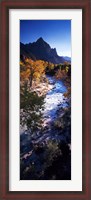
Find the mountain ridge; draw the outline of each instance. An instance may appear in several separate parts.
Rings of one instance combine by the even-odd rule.
[[[50,62],[55,64],[64,63],[65,61],[69,61],[70,63],[71,59],[70,61],[70,57],[64,56],[59,56],[57,53],[57,52],[56,48],[51,48],[51,47],[46,41],[45,42],[41,36],[37,41],[32,43],[24,44],[20,42],[20,54],[21,60],[23,56],[24,58],[24,56],[32,59],[34,60],[38,59],[36,60],[42,60]]]

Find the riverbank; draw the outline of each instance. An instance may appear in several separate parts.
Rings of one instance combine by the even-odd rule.
[[[33,86],[31,91],[35,91],[38,95],[39,96],[45,96],[48,92],[49,91],[53,89],[53,85],[49,84],[51,83],[46,82],[42,82],[40,83],[34,87]]]
[[[56,80],[52,77],[47,77],[49,81],[47,82],[49,83],[43,83],[39,85],[35,88],[35,90],[40,96],[43,95],[45,96],[43,115],[43,120],[42,129],[34,135],[29,133],[31,132],[27,131],[26,131],[22,133],[20,138],[21,148],[21,179],[32,180],[48,180],[46,179],[70,180],[71,178],[71,111],[69,102],[68,98],[64,98],[64,93],[68,91],[66,87],[62,81]]]

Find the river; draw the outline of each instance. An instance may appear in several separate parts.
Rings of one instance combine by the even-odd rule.
[[[63,138],[63,136],[58,134],[55,134],[55,128],[53,128],[53,122],[57,119],[58,115],[58,112],[60,108],[63,108],[68,106],[67,100],[65,99],[63,94],[67,91],[67,89],[63,82],[59,80],[57,80],[53,77],[49,76],[47,76],[47,78],[52,87],[53,88],[48,91],[44,100],[45,103],[44,104],[43,116],[43,123],[44,131],[42,131],[42,134],[40,131],[35,134],[32,135],[32,133],[30,134],[30,130],[29,131],[22,129],[21,130],[21,134],[20,138],[21,144],[22,147],[22,143],[26,148],[27,145],[27,151],[32,148],[29,147],[28,149],[28,142],[30,145],[30,140],[34,144],[35,143],[41,143],[51,139],[62,140]],[[30,136],[31,134],[31,140],[30,137]]]
[[[55,145],[60,144],[61,142],[61,146],[63,149],[62,155],[60,153],[59,158],[60,160],[61,158],[61,166],[59,160],[57,166],[58,164],[59,172],[61,167],[61,170],[63,170],[63,175],[65,171],[65,167],[68,171],[67,170],[67,175],[69,178],[70,170],[70,158],[69,149],[67,146],[69,142],[70,144],[70,130],[68,126],[68,124],[64,131],[59,127],[55,127],[55,122],[61,115],[64,109],[63,108],[68,106],[67,99],[63,97],[65,96],[63,94],[68,91],[67,90],[67,89],[63,82],[55,79],[55,78],[48,76],[47,76],[49,83],[52,87],[51,88],[47,93],[44,100],[45,101],[44,105],[43,116],[43,122],[42,126],[43,129],[34,134],[30,134],[30,130],[28,131],[23,131],[21,135],[20,136],[20,155],[21,159],[23,162],[23,170],[27,167],[32,166],[30,167],[34,166],[34,170],[33,173],[35,174],[30,173],[26,176],[28,180],[34,179],[34,176],[40,179],[47,179],[51,179],[44,174],[41,178],[41,172],[45,171],[51,162],[50,157],[53,153],[53,157],[55,153],[54,149],[56,148]],[[23,171],[21,171],[21,179],[24,179],[23,175]],[[66,154],[69,158],[69,159],[65,161],[65,156]],[[54,147],[50,142],[54,142],[55,140]],[[48,164],[46,160],[45,160],[45,156],[47,156]],[[70,120],[67,114],[67,119],[65,120]],[[67,149],[67,151],[65,154],[65,149]],[[67,124],[69,121],[64,122]],[[59,178],[59,174],[57,178],[58,180]],[[60,155],[63,156],[64,157],[60,157]],[[48,144],[49,143],[49,147],[47,146]],[[53,169],[49,171],[51,172]],[[60,181],[62,178],[61,176]],[[62,107],[62,112],[61,110]],[[59,122],[61,121],[60,119]],[[34,175],[37,174],[36,176]]]
[[[63,95],[66,91],[67,93],[67,89],[63,82],[59,80],[57,80],[54,78],[50,76],[47,76],[47,78],[49,82],[49,84],[50,84],[54,87],[46,94],[45,101],[43,114],[44,120],[45,122],[52,121],[56,118],[57,114],[56,116],[57,110],[61,107],[66,107],[67,105],[66,101]]]

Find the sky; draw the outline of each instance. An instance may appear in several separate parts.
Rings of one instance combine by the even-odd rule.
[[[71,20],[20,20],[20,41],[25,44],[28,43],[36,42],[38,38],[39,39],[41,36],[51,47],[52,48],[56,48],[57,52],[59,56],[67,56],[71,57]]]

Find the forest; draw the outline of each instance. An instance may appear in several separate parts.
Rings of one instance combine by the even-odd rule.
[[[32,60],[31,58],[23,57],[20,61],[20,179],[23,180],[71,180],[71,64],[66,61],[64,63],[56,64],[47,61],[41,60],[36,60],[38,59]]]

